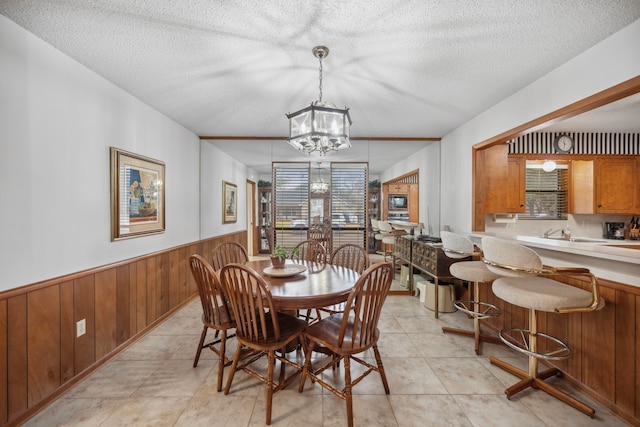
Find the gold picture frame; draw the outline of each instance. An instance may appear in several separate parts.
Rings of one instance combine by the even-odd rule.
[[[223,209],[223,224],[230,223],[235,223],[237,220],[237,186],[234,184],[223,180],[222,196],[223,195],[222,205]]]
[[[121,150],[110,146],[111,192],[111,241],[161,233],[165,232],[165,195],[164,190],[165,168],[164,162]]]

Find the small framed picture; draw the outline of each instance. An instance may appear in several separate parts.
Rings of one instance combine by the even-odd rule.
[[[111,174],[111,241],[153,234],[163,233],[165,229],[165,204],[164,189],[165,167],[164,162],[142,156],[111,147],[110,152]]]
[[[237,221],[237,186],[229,182],[223,181],[223,223],[233,223]]]

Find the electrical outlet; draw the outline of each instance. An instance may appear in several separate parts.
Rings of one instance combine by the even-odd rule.
[[[86,319],[81,319],[83,320],[78,321],[76,325],[77,327],[76,326],[77,337],[80,337],[86,333]]]

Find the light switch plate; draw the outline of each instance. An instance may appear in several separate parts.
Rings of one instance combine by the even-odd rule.
[[[76,326],[78,327],[76,329],[77,333],[77,337],[80,337],[86,333],[86,319],[81,319],[83,320],[78,321]]]

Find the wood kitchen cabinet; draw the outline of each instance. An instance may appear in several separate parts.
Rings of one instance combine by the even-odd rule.
[[[483,213],[525,213],[525,178],[526,158],[517,156],[507,156],[508,145],[504,144],[491,147],[483,151],[482,155],[476,158],[476,180],[481,175],[478,188],[482,205],[481,209]]]
[[[627,156],[613,156],[609,157],[598,157],[593,160],[574,160],[571,164],[571,178],[569,212],[573,214],[634,214],[640,212],[639,206],[640,200],[639,186],[640,170],[639,166],[640,162],[637,157]]]
[[[636,213],[636,189],[638,178],[635,157],[615,157],[597,158],[595,164],[595,180],[596,192],[595,209],[596,213],[607,214],[631,214]]]

